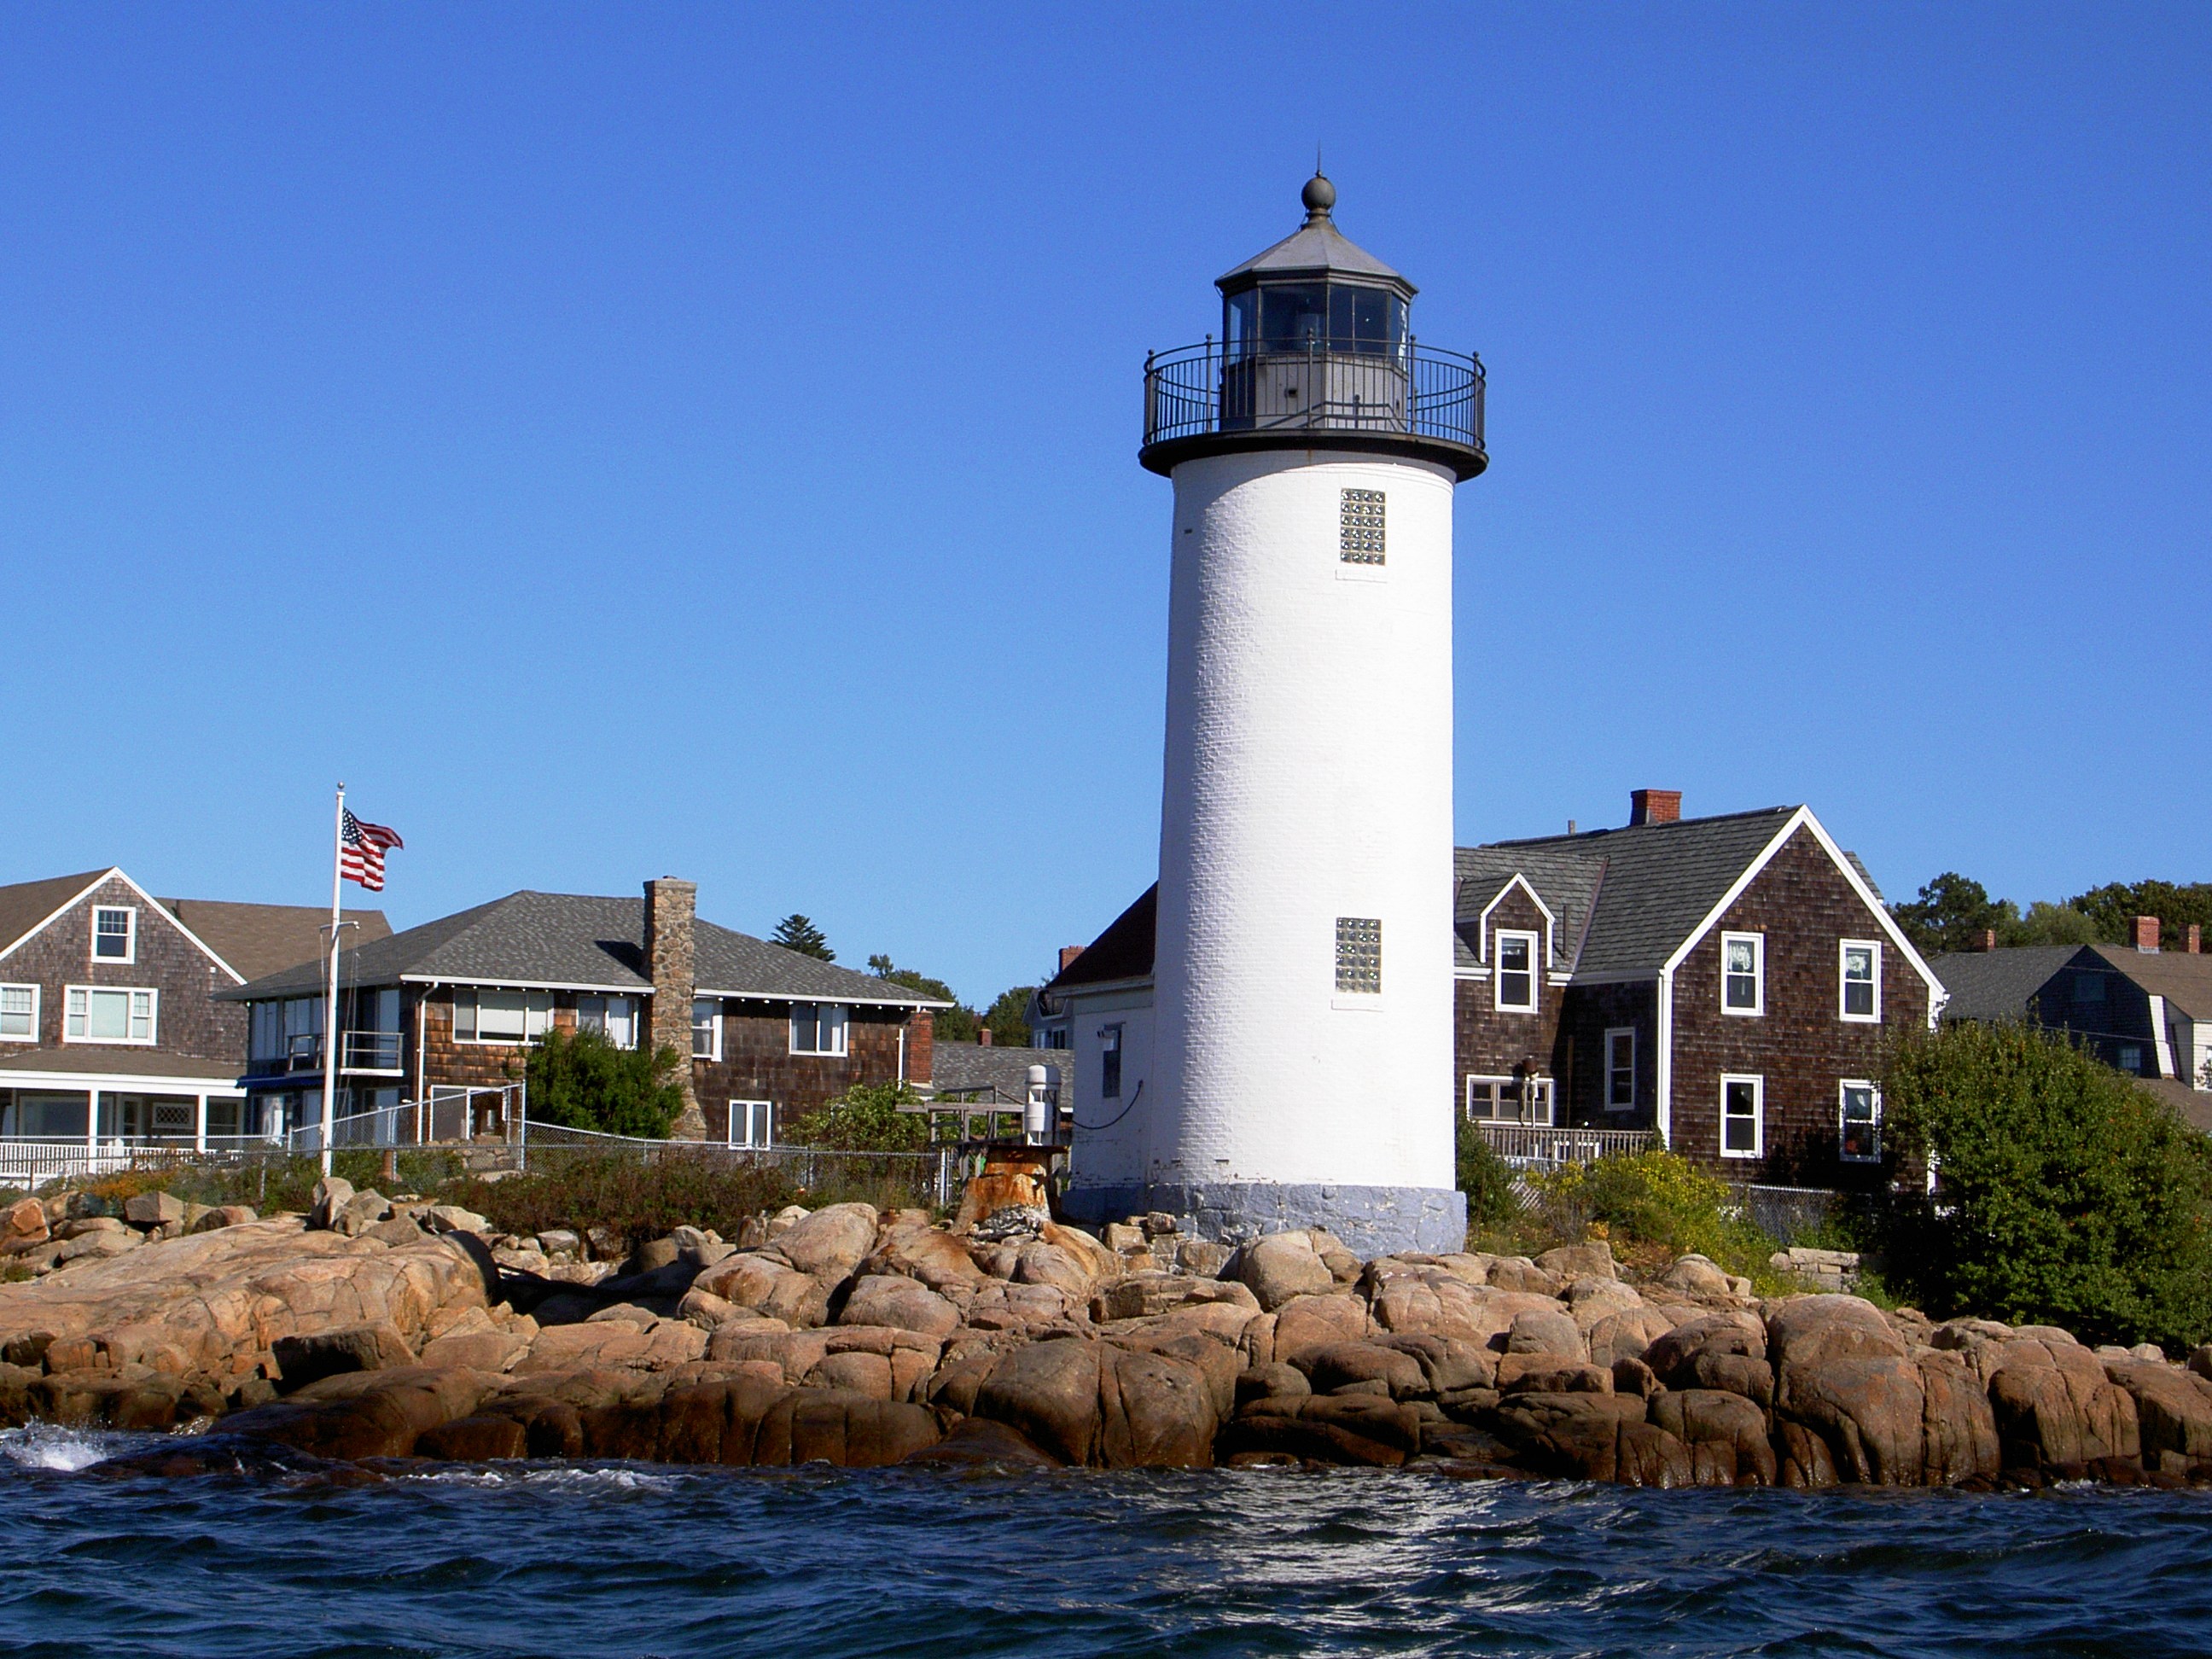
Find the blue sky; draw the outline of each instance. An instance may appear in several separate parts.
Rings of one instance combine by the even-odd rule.
[[[1288,232],[1318,138],[1348,234],[1419,283],[1416,331],[1488,363],[1492,470],[1458,496],[1456,820],[1463,841],[1622,822],[1632,786],[1681,787],[1692,814],[1808,800],[1893,896],[1954,866],[2024,902],[2117,878],[2211,878],[2212,554],[2211,13],[2200,7],[1304,7],[1190,8],[9,7],[0,20],[0,695],[7,709],[0,881],[121,863],[160,892],[307,903],[327,895],[329,787],[407,836],[383,902],[402,927],[521,887],[622,893],[662,872],[696,878],[706,915],[756,933],[801,908],[853,964],[880,950],[983,1000],[1108,921],[1156,868],[1169,487],[1135,465],[1142,356],[1218,327],[1212,277]]]

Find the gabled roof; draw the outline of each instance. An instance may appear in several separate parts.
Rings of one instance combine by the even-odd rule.
[[[222,901],[164,898],[159,902],[242,976],[249,981],[306,962],[319,962],[325,949],[329,911],[316,906],[288,906]],[[352,926],[347,939],[363,943],[391,936],[392,929],[383,911],[373,909],[343,910],[341,921]]]
[[[1569,845],[1555,848],[1540,843],[1510,843],[1454,849],[1457,886],[1455,915],[1455,965],[1463,969],[1477,967],[1481,948],[1480,933],[1482,915],[1516,875],[1525,879],[1555,917],[1553,968],[1570,969],[1604,876],[1606,861],[1602,854],[1586,854]]]
[[[951,1093],[975,1096],[983,1102],[1017,1106],[1026,1104],[1029,1067],[1044,1066],[1056,1083],[1055,1104],[1063,1109],[1073,1108],[1073,1056],[1070,1050],[946,1042],[933,1044],[931,1085],[939,1098]]]
[[[1987,1022],[2024,1019],[2029,1001],[2084,947],[2069,945],[2013,947],[1990,951],[1944,953],[1930,958],[1930,965],[1951,995],[1943,1011],[1944,1019]]]
[[[1152,973],[1156,946],[1158,885],[1156,882],[1116,918],[1078,957],[1041,989],[1044,995],[1086,986],[1144,978]]]
[[[1516,871],[1525,874],[1561,920],[1559,952],[1580,980],[1656,975],[1801,809],[1782,805],[1748,812],[1623,827],[1458,849],[1462,915],[1474,890],[1491,889],[1471,902],[1476,913]],[[1580,952],[1573,954],[1576,936],[1583,937]]]
[[[71,875],[0,886],[0,954],[4,954],[76,898],[116,872],[111,867]]]
[[[643,959],[644,900],[523,891],[349,949],[341,957],[341,981],[357,987],[431,981],[544,988],[651,992]],[[875,976],[839,967],[698,919],[694,925],[695,983],[701,995],[811,1000],[915,1007],[949,1006]],[[237,1000],[313,993],[321,987],[322,964],[311,961],[263,977],[227,995]]]
[[[2201,1132],[2212,1133],[2212,1091],[2196,1090],[2182,1080],[2168,1079],[2135,1079],[2136,1087],[2160,1099],[2187,1124]]]
[[[2141,952],[2130,946],[2099,944],[2086,948],[2149,994],[2164,997],[2169,1008],[2195,1020],[2212,1020],[2212,956],[2179,951]]]

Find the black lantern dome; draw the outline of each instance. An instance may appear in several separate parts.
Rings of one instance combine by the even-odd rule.
[[[1483,439],[1483,372],[1478,358],[1416,346],[1408,325],[1414,284],[1346,238],[1333,222],[1335,186],[1318,171],[1301,191],[1306,220],[1294,234],[1217,279],[1224,307],[1221,339],[1148,358],[1146,430],[1140,463],[1163,475],[1196,453],[1261,448],[1331,448],[1411,453],[1445,464],[1464,480],[1487,466]]]

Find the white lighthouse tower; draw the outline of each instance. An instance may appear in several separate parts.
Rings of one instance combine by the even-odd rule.
[[[1174,502],[1165,763],[1155,960],[1152,1091],[1126,1127],[1075,1153],[1070,1207],[1103,1216],[1165,1209],[1218,1238],[1325,1224],[1364,1255],[1462,1247],[1465,1202],[1455,1188],[1453,1104],[1452,507],[1455,485],[1483,471],[1483,373],[1478,359],[1415,346],[1408,321],[1413,284],[1344,238],[1332,221],[1335,188],[1318,173],[1304,189],[1304,223],[1292,235],[1221,277],[1222,339],[1149,359],[1143,465],[1173,480]]]

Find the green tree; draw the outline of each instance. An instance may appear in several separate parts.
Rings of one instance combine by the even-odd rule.
[[[921,1096],[905,1084],[855,1085],[842,1095],[798,1119],[793,1127],[794,1139],[803,1146],[845,1151],[918,1151],[927,1146],[928,1132],[926,1115],[899,1109],[919,1103]]]
[[[807,915],[793,913],[779,921],[770,937],[770,942],[788,950],[826,962],[835,962],[836,954],[821,929]]]
[[[2071,905],[2039,901],[2033,902],[2008,935],[2002,938],[2003,944],[2029,945],[2082,945],[2095,942],[2100,936],[2094,921]]]
[[[946,982],[910,969],[897,969],[888,956],[878,954],[868,958],[868,966],[878,977],[932,998],[948,1001],[952,1006],[933,1011],[933,1036],[939,1040],[956,1042],[975,1041],[980,1019],[973,1008],[962,1004]]]
[[[571,1032],[556,1027],[529,1051],[523,1070],[528,1090],[528,1111],[531,1120],[601,1133],[653,1139],[665,1139],[683,1107],[683,1091],[676,1078],[687,1060],[671,1047],[652,1051],[618,1048],[600,1032],[586,1030]]]
[[[2063,1326],[2088,1340],[2151,1341],[2179,1351],[2212,1334],[2212,1141],[2184,1124],[2161,1103],[2059,1035],[2015,1024],[1963,1024],[1905,1037],[1893,1055],[1885,1080],[1886,1133],[1893,1157],[1934,1159],[1939,1183],[1932,1202],[1898,1202],[1877,1219],[1885,1275],[1938,1317],[1963,1314]]]
[[[1037,988],[1031,986],[1017,986],[1002,992],[981,1017],[981,1024],[991,1030],[994,1045],[1025,1048],[1030,1041],[1027,1014],[1030,1000]]]
[[[1985,932],[1996,930],[2002,943],[2019,923],[2018,908],[2009,901],[1992,900],[1982,884],[1954,872],[1946,872],[1922,886],[1916,899],[1891,905],[1893,915],[1914,945],[1925,954],[1977,950],[1983,947]]]
[[[2212,882],[2180,884],[2148,878],[2132,884],[2108,884],[2069,900],[2069,907],[2086,915],[2095,930],[2092,938],[2106,943],[2132,943],[2134,918],[2142,915],[2156,916],[2161,921],[2162,944],[2172,949],[2191,922],[2212,933]]]

